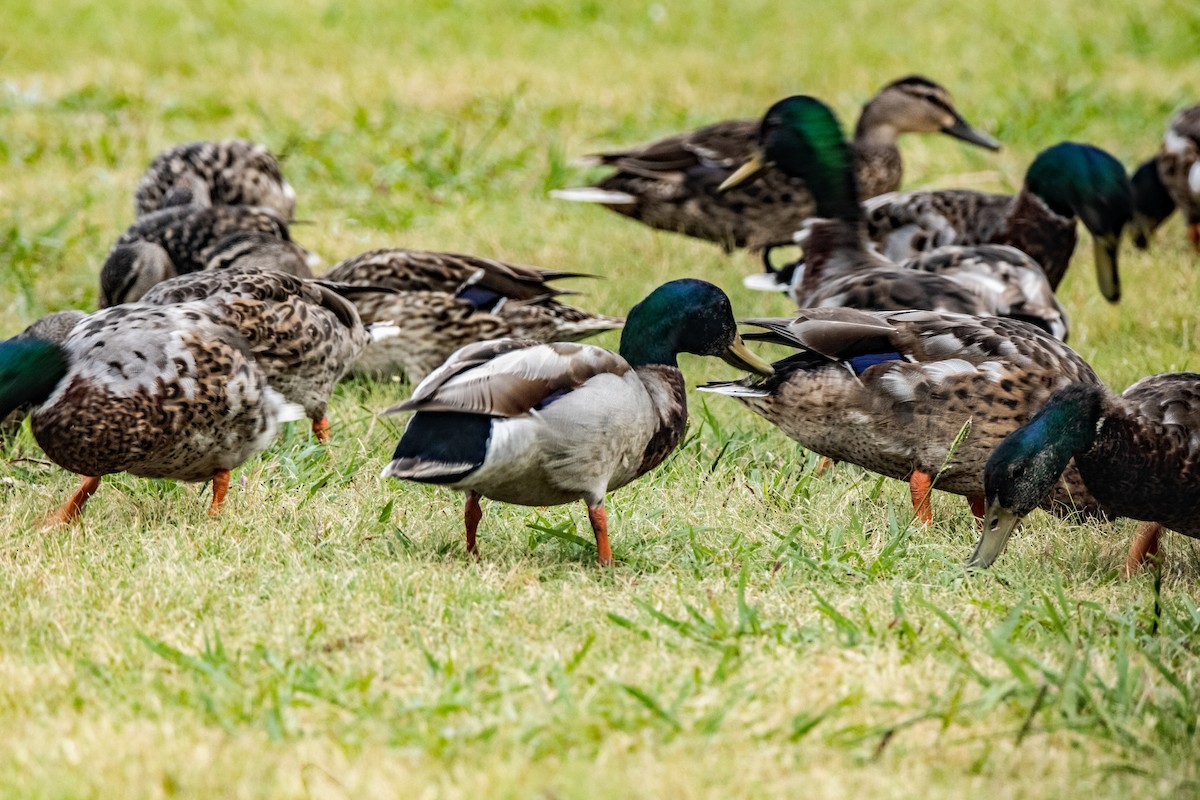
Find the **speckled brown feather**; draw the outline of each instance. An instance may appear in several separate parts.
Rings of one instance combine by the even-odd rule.
[[[809,449],[839,461],[848,461],[892,478],[905,479],[916,469],[938,477],[935,487],[962,495],[983,497],[983,468],[995,445],[1039,410],[1056,390],[1072,383],[1100,384],[1093,370],[1066,345],[1032,326],[1011,320],[919,311],[869,313],[845,309],[800,310],[797,320],[753,320],[771,332],[760,338],[801,348],[801,352],[776,364],[774,378],[713,384],[701,388],[731,395]],[[1045,506],[1055,509],[1080,508],[1094,513],[1097,509],[1072,464]],[[847,359],[867,353],[892,352],[902,357],[867,366],[858,377]],[[964,425],[970,424],[969,433],[951,456],[952,444]],[[804,345],[815,340],[821,342],[822,355]]]
[[[1024,189],[1015,196],[963,190],[945,190],[933,192],[907,192],[880,196],[864,203],[868,225],[868,237],[878,244],[886,257],[900,261],[942,246],[994,244],[1009,245],[1029,255],[1040,265],[1054,290],[1065,273],[1077,241],[1076,221],[1056,215],[1036,196]]]
[[[719,243],[724,249],[746,248],[757,250],[791,242],[791,235],[817,209],[804,181],[769,167],[756,181],[719,193],[718,186],[755,152],[759,120],[731,120],[710,125],[692,132],[664,138],[640,148],[599,154],[592,157],[595,163],[615,167],[618,171],[595,184],[598,189],[630,195],[634,202],[605,204],[612,210],[654,227]],[[955,113],[947,90],[925,79],[911,78],[890,83],[863,107],[852,148],[860,196],[869,197],[899,189],[904,168],[895,137],[905,132],[935,132]]]
[[[1079,471],[1087,486],[1110,515],[1157,522],[1172,530],[1200,539],[1200,373],[1171,373],[1148,377],[1130,387],[1120,397],[1108,396],[1104,403],[1103,414],[1095,442],[1089,450],[1076,456]]]
[[[251,352],[270,380],[272,387],[293,402],[302,405],[311,420],[324,418],[327,402],[334,387],[370,340],[353,304],[337,292],[345,290],[336,283],[303,279],[286,273],[242,267],[231,268],[185,275],[160,283],[143,298],[144,303],[162,305],[192,301],[202,301],[220,321],[235,330],[249,343]]]
[[[139,217],[165,208],[183,204],[201,207],[212,205],[232,205],[263,206],[274,209],[284,221],[292,221],[295,207],[295,192],[282,176],[277,158],[262,145],[246,140],[232,140],[196,142],[179,145],[157,155],[139,182],[135,195],[135,215]]]
[[[82,475],[96,476],[123,471],[140,476],[205,482],[221,469],[232,469],[267,447],[275,435],[285,401],[270,386],[238,335],[220,324],[203,304],[192,303],[168,307],[126,305],[96,313],[75,326],[64,345],[72,366],[54,394],[32,414],[32,431],[49,458],[65,468]]]
[[[397,294],[363,293],[352,297],[364,322],[392,322],[401,329],[401,335],[370,344],[353,369],[373,375],[404,374],[413,383],[420,380],[460,347],[479,340],[511,337],[541,342],[574,341],[621,327],[623,319],[589,313],[554,299],[564,292],[548,284],[548,280],[576,275],[451,253],[395,249],[371,251],[341,262],[327,273],[325,279],[351,285],[385,287]],[[499,300],[483,308],[460,295],[470,287],[494,293]]]
[[[1161,181],[1171,198],[1190,224],[1200,223],[1200,189],[1189,184],[1189,175],[1200,161],[1200,104],[1179,111],[1171,120],[1158,156],[1158,170]]]
[[[169,209],[144,216],[134,223],[117,239],[116,246],[139,241],[151,241],[164,246],[179,275],[204,269],[210,257],[209,249],[229,236],[239,233],[264,233],[290,242],[288,224],[271,209],[245,206],[216,206],[202,209]]]

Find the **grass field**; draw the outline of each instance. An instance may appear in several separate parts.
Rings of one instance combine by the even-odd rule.
[[[906,487],[844,465],[817,477],[815,458],[726,398],[694,394],[687,441],[661,469],[609,498],[616,568],[599,571],[582,505],[537,510],[486,503],[479,564],[464,555],[459,496],[378,479],[404,420],[376,416],[409,387],[348,382],[333,399],[334,444],[324,449],[295,426],[267,454],[237,470],[224,517],[208,520],[206,489],[119,476],[107,479],[78,526],[43,532],[39,521],[72,490],[76,478],[45,462],[26,428],[0,456],[0,795],[19,797],[682,797],[1194,797],[1200,794],[1200,548],[1169,534],[1163,579],[1118,577],[1132,525],[1072,526],[1036,512],[992,571],[970,576],[962,569],[976,533],[964,502],[935,496],[936,527],[912,526]],[[947,85],[965,116],[1006,143],[995,156],[944,138],[905,139],[906,186],[1015,190],[1035,152],[1064,138],[1097,143],[1131,166],[1155,150],[1170,112],[1193,102],[1200,7],[1188,0],[1102,3],[954,2],[825,4],[531,0],[378,3],[292,2],[15,2],[6,5],[0,60],[0,335],[10,335],[50,309],[96,307],[98,269],[112,241],[131,220],[133,185],[156,151],[182,141],[247,135],[285,154],[284,170],[299,193],[297,239],[332,262],[376,246],[457,250],[605,277],[581,284],[580,306],[618,314],[667,278],[700,276],[726,287],[740,316],[786,315],[788,301],[741,288],[755,259],[638,226],[601,209],[546,200],[546,191],[592,178],[571,157],[735,116],[756,116],[778,97],[802,91],[826,98],[850,125],[860,104],[887,80],[920,71]],[[1175,218],[1147,254],[1124,248],[1122,304],[1109,307],[1099,296],[1085,246],[1059,293],[1072,316],[1072,343],[1117,390],[1148,373],[1200,368],[1200,265]],[[684,358],[689,384],[733,375],[724,364]]]

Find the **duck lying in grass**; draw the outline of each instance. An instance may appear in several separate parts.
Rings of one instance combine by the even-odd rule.
[[[983,533],[969,562],[971,566],[988,567],[997,559],[1019,520],[1040,503],[1069,463],[1073,463],[1091,495],[1109,517],[1123,516],[1143,521],[1126,563],[1126,572],[1133,572],[1149,554],[1157,553],[1159,536],[1164,527],[1194,538],[1200,538],[1200,373],[1169,373],[1144,378],[1117,397],[1096,383],[1070,385],[1056,393],[1039,413],[1004,439],[988,460],[984,477],[987,507]]]
[[[447,486],[466,492],[465,524],[467,552],[477,555],[476,532],[481,517],[480,496],[522,505],[555,505],[584,500],[603,566],[611,563],[604,496],[655,468],[677,447],[686,426],[686,392],[676,358],[680,352],[717,356],[739,368],[770,376],[772,368],[746,348],[737,333],[729,300],[720,289],[703,281],[685,278],[662,285],[629,312],[618,355],[594,346],[506,339],[481,342],[460,349],[418,386],[410,399],[384,412],[415,411],[383,476]]]
[[[194,301],[204,303],[218,320],[239,333],[249,344],[250,352],[274,388],[289,400],[303,406],[312,423],[313,433],[320,442],[328,442],[330,426],[325,410],[334,387],[373,338],[361,321],[353,303],[347,297],[364,291],[379,292],[379,287],[362,288],[315,280],[307,280],[286,273],[246,266],[187,274],[159,283],[142,298],[143,304],[164,305]]]
[[[707,384],[699,390],[730,395],[808,449],[837,461],[847,461],[909,483],[915,516],[931,524],[930,488],[966,496],[977,518],[984,514],[984,463],[1002,439],[1035,414],[1056,390],[1076,382],[1099,386],[1099,379],[1088,365],[1066,345],[1033,326],[1013,320],[921,311],[875,312],[831,308],[801,310],[795,319],[748,320],[767,331],[745,337],[798,348],[799,353],[773,364],[773,377]],[[1048,486],[1042,505],[1060,513],[1097,510],[1072,466],[1061,481]]]
[[[758,136],[758,119],[722,121],[691,132],[662,139],[639,148],[600,154],[591,158],[591,163],[615,167],[617,171],[594,186],[552,191],[551,196],[562,199],[597,203],[651,226],[719,243],[728,251],[738,247],[759,250],[791,242],[791,235],[814,210],[814,201],[802,177],[771,171],[759,182],[734,191],[718,192],[717,187],[750,156]],[[897,141],[899,134],[940,132],[993,151],[1001,146],[994,138],[968,124],[954,107],[948,90],[927,78],[913,75],[888,84],[863,107],[852,146],[854,174],[863,197],[898,190],[904,169]]]
[[[77,518],[105,474],[128,472],[139,477],[213,482],[211,514],[219,513],[229,484],[231,470],[268,447],[282,421],[302,418],[303,411],[272,389],[245,342],[237,333],[221,323],[204,302],[169,306],[125,305],[101,311],[65,326],[36,335],[22,336],[0,343],[0,419],[27,402],[36,406],[31,415],[32,432],[49,459],[84,478],[79,488],[54,517],[64,524]]]
[[[139,182],[135,195],[135,215],[140,217],[165,208],[188,206],[199,208],[215,205],[261,206],[273,209],[285,223],[293,220],[296,196],[294,189],[282,176],[277,158],[263,145],[243,139],[204,141],[178,145],[156,156]]]
[[[324,279],[342,284],[384,288],[390,292],[364,291],[352,297],[364,322],[391,322],[399,328],[398,335],[370,344],[353,367],[354,371],[376,376],[403,374],[413,385],[423,379],[460,347],[482,340],[511,337],[543,342],[580,340],[622,326],[622,319],[591,313],[558,301],[565,292],[550,285],[555,279],[586,276],[575,273],[549,271],[470,255],[406,249],[387,249],[367,252],[342,261],[324,275]]]
[[[877,197],[866,202],[869,235],[887,257],[897,261],[946,245],[1003,244],[1013,246],[1032,257],[1043,268],[1052,289],[1057,289],[1067,269],[1077,241],[1076,223],[1079,218],[1094,237],[1094,255],[1100,291],[1111,303],[1119,300],[1118,250],[1123,229],[1133,218],[1133,194],[1124,167],[1110,154],[1092,145],[1064,142],[1042,151],[1027,170],[1021,192],[1015,196],[968,190],[950,190],[896,193]]]
[[[797,96],[778,102],[767,111],[760,126],[759,146],[747,162],[721,185],[723,190],[755,180],[772,165],[781,173],[803,179],[813,194],[817,219],[811,220],[802,277],[793,282],[792,296],[801,307],[851,307],[866,310],[920,309],[993,316],[1011,316],[1032,321],[1064,338],[1066,334],[1066,318],[1038,266],[1004,248],[988,247],[956,252],[948,258],[927,259],[919,264],[898,265],[877,253],[869,244],[853,168],[852,152],[831,109],[813,97]]]

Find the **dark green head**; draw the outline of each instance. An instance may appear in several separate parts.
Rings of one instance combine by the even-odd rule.
[[[1139,166],[1131,178],[1134,208],[1134,244],[1140,249],[1147,249],[1152,233],[1176,210],[1176,205],[1161,180],[1157,158],[1152,158]]]
[[[971,566],[987,567],[998,557],[1019,520],[1036,508],[1053,488],[1073,456],[1089,449],[1093,444],[1103,408],[1103,388],[1075,383],[1057,392],[1040,412],[1028,422],[1008,435],[993,452],[985,465],[984,482],[986,505],[984,531],[970,561]]]
[[[1132,190],[1124,168],[1112,155],[1091,145],[1063,142],[1047,149],[1039,154],[1026,173],[1025,184],[1028,190],[1042,199],[1056,214],[1069,219],[1079,218],[1094,237],[1097,275],[1103,295],[1113,303],[1120,297],[1117,256],[1122,230],[1133,218],[1134,207]]]
[[[47,399],[67,372],[69,365],[65,352],[56,344],[39,338],[24,336],[19,336],[0,343],[0,419],[6,417],[15,409],[27,404],[39,404]]]
[[[717,356],[739,368],[767,375],[774,374],[771,366],[747,349],[739,335],[729,299],[722,290],[710,283],[695,279],[681,279],[666,283],[656,289],[629,312],[621,337],[620,354],[634,367],[652,364],[677,366],[677,354],[685,352],[700,355]]]
[[[816,200],[818,216],[857,219],[860,215],[853,157],[836,116],[826,105],[813,97],[800,95],[780,100],[768,110],[761,123],[759,135],[759,155],[722,184],[722,190],[752,178],[765,166],[773,166],[785,174],[803,179]]]

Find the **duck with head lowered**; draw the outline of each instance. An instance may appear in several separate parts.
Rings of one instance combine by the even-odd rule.
[[[717,187],[751,155],[760,130],[757,118],[725,121],[628,150],[603,153],[591,158],[589,163],[614,167],[618,171],[593,186],[554,191],[550,195],[562,199],[598,203],[653,227],[716,242],[729,251],[738,247],[758,250],[791,243],[791,237],[802,221],[814,213],[814,200],[802,177],[773,170],[760,181],[732,192],[718,192]],[[904,133],[942,133],[993,151],[1001,146],[994,138],[970,125],[954,107],[948,90],[929,79],[915,74],[889,83],[863,107],[852,144],[853,168],[860,192],[865,198],[899,189],[904,169],[896,139]]]
[[[1036,416],[1002,440],[987,461],[984,479],[987,509],[983,533],[970,560],[971,566],[988,567],[998,558],[1019,521],[1041,502],[1067,465],[1073,462],[1088,490],[1109,517],[1123,516],[1143,521],[1126,562],[1126,572],[1133,572],[1149,554],[1156,553],[1163,527],[1200,539],[1200,373],[1168,373],[1145,378],[1117,396],[1098,384],[1069,385],[1056,393]]]
[[[1062,339],[1066,334],[1066,317],[1036,264],[1007,247],[966,248],[907,264],[895,264],[870,247],[853,169],[852,153],[833,112],[816,98],[796,95],[774,104],[761,121],[758,146],[750,159],[721,185],[724,190],[754,181],[769,168],[802,178],[815,197],[817,217],[810,221],[803,269],[794,274],[790,293],[800,307],[845,307],[873,310],[925,309],[988,316],[1009,316],[1031,321]]]
[[[770,376],[772,367],[748,350],[738,334],[728,297],[715,285],[695,279],[680,279],[661,285],[630,311],[621,338],[619,355],[595,346],[510,339],[484,341],[461,348],[417,386],[411,398],[384,413],[414,412],[383,476],[445,486],[465,491],[466,550],[476,556],[476,531],[481,518],[480,497],[532,507],[585,501],[602,566],[612,562],[604,497],[659,465],[677,446],[685,430],[687,412],[684,380],[676,359],[680,353],[717,356],[739,368]]]
[[[1118,251],[1123,228],[1134,219],[1133,193],[1124,168],[1112,155],[1090,144],[1063,142],[1041,151],[1027,170],[1021,191],[1016,196],[961,189],[894,193],[873,198],[865,203],[869,236],[889,258],[900,260],[947,245],[1007,244],[1031,256],[1043,269],[1052,289],[1056,289],[1065,274],[1077,242],[1076,222],[1080,219],[1093,236],[1095,265],[1101,293],[1110,303],[1119,301]]]

